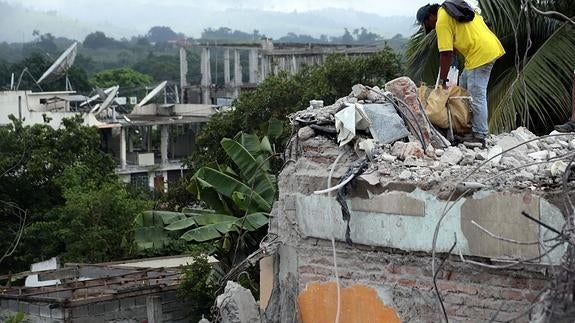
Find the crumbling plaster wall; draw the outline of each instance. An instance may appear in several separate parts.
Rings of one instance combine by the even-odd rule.
[[[280,177],[279,185],[280,197],[274,206],[270,229],[283,243],[279,250],[278,271],[280,294],[276,300],[282,322],[301,321],[296,300],[308,283],[334,280],[332,250],[329,240],[333,234],[336,240],[337,258],[342,288],[361,284],[375,289],[385,305],[395,309],[402,321],[440,321],[442,316],[433,288],[430,253],[435,226],[444,209],[451,207],[442,224],[437,241],[438,258],[444,258],[457,236],[457,244],[454,253],[438,275],[438,287],[443,296],[447,312],[452,320],[488,321],[499,311],[495,321],[508,319],[524,311],[546,284],[546,272],[549,266],[541,265],[523,265],[507,269],[486,269],[461,262],[456,255],[459,251],[472,259],[486,261],[490,258],[519,257],[525,259],[542,254],[540,247],[519,247],[496,241],[468,224],[472,218],[488,229],[523,241],[549,238],[551,233],[520,218],[519,211],[524,210],[557,228],[561,228],[563,220],[560,210],[539,196],[517,192],[497,192],[481,191],[468,195],[454,203],[438,198],[438,188],[429,187],[425,190],[407,182],[377,184],[370,189],[355,188],[348,196],[347,202],[352,212],[350,226],[353,246],[344,244],[345,223],[341,219],[341,210],[335,199],[312,194],[315,190],[325,189],[330,166],[338,154],[337,147],[326,139],[317,137],[302,144],[301,149],[303,156],[286,167]],[[348,152],[336,168],[331,185],[336,184],[356,157]],[[564,249],[559,248],[541,261],[547,264],[558,264]]]

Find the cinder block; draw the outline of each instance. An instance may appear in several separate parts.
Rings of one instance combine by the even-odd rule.
[[[18,301],[18,311],[20,312],[27,313],[29,312],[29,308],[30,304],[27,302],[20,301],[19,303]]]
[[[146,297],[142,296],[143,297],[139,297],[135,298],[135,302],[136,306],[143,306],[141,305],[145,306],[146,304]]]
[[[105,311],[106,313],[119,311],[120,307],[120,303],[119,300],[111,300],[113,301],[108,301],[103,303],[105,308]]]
[[[125,298],[120,300],[120,308],[121,310],[125,310],[130,309],[136,306],[136,298],[132,297],[128,298]]]
[[[51,311],[51,318],[56,319],[64,319],[64,313],[62,309],[60,308],[52,308]]]
[[[39,316],[46,318],[50,318],[51,316],[51,311],[48,305],[42,305],[44,306],[40,306],[39,312]]]
[[[33,304],[29,304],[29,306],[27,314],[31,315],[32,316],[40,316],[40,306],[32,303]]]

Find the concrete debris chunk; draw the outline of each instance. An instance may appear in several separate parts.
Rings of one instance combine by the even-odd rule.
[[[541,161],[546,160],[549,158],[549,151],[545,150],[541,150],[543,151],[540,151],[528,154],[528,156],[535,160]]]
[[[503,152],[503,148],[501,146],[497,145],[494,145],[489,151],[487,156],[487,160],[491,160],[490,161],[492,165],[498,165],[502,157],[501,154]]]
[[[566,171],[567,167],[567,164],[564,162],[560,160],[558,160],[553,163],[550,168],[551,174],[553,176],[557,176],[562,174]]]
[[[443,163],[451,165],[457,165],[463,158],[463,154],[459,148],[455,147],[450,147],[445,150],[445,151],[440,160]]]
[[[352,91],[351,95],[358,99],[359,100],[364,100],[368,98],[368,93],[369,91],[364,85],[360,84],[355,84],[357,85],[352,86]]]
[[[315,136],[315,132],[311,127],[307,126],[303,127],[298,130],[298,138],[302,141],[308,140],[309,139]]]
[[[474,154],[467,152],[463,154],[463,157],[460,163],[460,165],[464,166],[468,166],[473,165],[473,164],[475,160],[475,154]]]
[[[216,302],[221,318],[221,323],[261,323],[260,313],[256,302],[253,296],[249,290],[232,281],[228,281],[225,288],[224,293],[217,297]]]
[[[409,158],[413,158],[418,159],[423,157],[424,153],[423,149],[419,143],[420,142],[411,142],[407,143],[401,142],[395,142],[392,147],[391,154],[395,156],[401,160],[405,160]]]
[[[408,170],[405,170],[401,172],[398,177],[399,179],[406,180],[410,179],[412,176],[412,172]]]

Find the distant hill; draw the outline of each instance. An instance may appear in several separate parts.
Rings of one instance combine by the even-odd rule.
[[[33,40],[32,31],[37,30],[41,32],[74,39],[83,40],[86,35],[97,30],[104,31],[106,35],[118,38],[145,34],[153,26],[170,26],[175,32],[180,32],[192,37],[198,37],[205,28],[217,28],[223,26],[248,32],[256,30],[261,34],[277,39],[290,32],[318,37],[323,34],[329,36],[341,36],[345,27],[350,31],[363,27],[386,38],[390,38],[397,34],[408,36],[415,31],[413,27],[414,18],[401,16],[385,17],[381,15],[352,10],[334,9],[327,9],[305,12],[278,12],[244,9],[230,9],[223,11],[217,11],[207,6],[198,7],[171,5],[160,2],[146,6],[130,6],[129,2],[119,1],[107,2],[105,11],[99,2],[83,3],[82,6],[73,2],[59,12],[41,12],[0,1],[0,41],[17,42]]]
[[[9,4],[0,0],[0,42],[26,42],[34,39],[33,32],[36,30],[43,34],[50,33],[56,36],[60,36],[79,40],[83,40],[86,35],[97,30],[101,30],[115,37],[119,37],[138,34],[138,30],[127,28],[120,28],[113,25],[110,25],[87,22],[66,16],[54,11],[44,12],[37,11],[25,8],[19,5]]]

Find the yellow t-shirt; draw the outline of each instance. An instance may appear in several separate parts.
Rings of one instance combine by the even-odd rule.
[[[504,55],[505,51],[497,37],[486,25],[482,17],[477,13],[473,21],[464,23],[460,23],[448,14],[444,8],[439,8],[437,17],[436,28],[439,52],[451,51],[455,48],[459,52],[465,57],[465,69],[474,69],[490,62]]]

